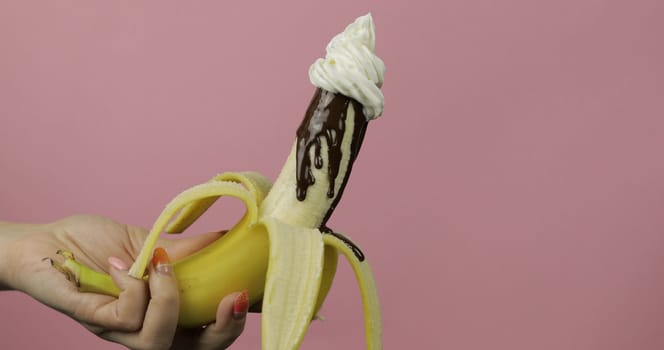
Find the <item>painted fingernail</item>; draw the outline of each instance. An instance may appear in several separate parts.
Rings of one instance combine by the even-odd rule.
[[[109,257],[108,259],[108,263],[116,269],[121,271],[125,271],[128,270],[128,266],[120,259],[116,257]]]
[[[153,266],[158,273],[165,275],[171,275],[172,271],[172,266],[169,258],[167,253],[165,249],[161,247],[157,247],[154,251],[152,261]]]
[[[241,320],[245,318],[248,311],[249,305],[249,298],[248,291],[244,290],[235,298],[233,308],[233,318],[236,320]]]

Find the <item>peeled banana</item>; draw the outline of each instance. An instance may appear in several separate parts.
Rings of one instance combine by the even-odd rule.
[[[381,322],[377,291],[371,270],[360,248],[349,238],[329,228],[327,222],[340,199],[363,140],[368,122],[383,113],[383,96],[380,90],[385,69],[383,63],[374,53],[374,26],[371,14],[358,18],[331,41],[327,48],[327,56],[316,61],[310,69],[310,78],[317,88],[308,108],[288,157],[274,184],[260,174],[253,172],[225,172],[206,182],[183,191],[168,204],[153,225],[139,254],[128,273],[135,278],[145,278],[145,269],[161,232],[176,233],[184,231],[222,196],[235,197],[244,203],[246,211],[242,218],[222,237],[194,254],[174,263],[173,268],[180,290],[179,326],[184,327],[197,327],[214,321],[217,305],[224,296],[238,290],[248,290],[251,308],[261,310],[262,349],[267,350],[298,349],[310,324],[315,317],[331,287],[340,253],[349,261],[359,284],[364,308],[366,345],[368,349],[381,349]],[[80,290],[117,296],[119,292],[109,275],[97,272],[77,262],[69,252],[58,252],[65,258],[55,266],[78,284]]]

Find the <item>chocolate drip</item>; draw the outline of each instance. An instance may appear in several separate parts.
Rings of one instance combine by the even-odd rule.
[[[343,188],[350,172],[350,168],[359,150],[359,146],[363,137],[367,122],[362,112],[362,107],[360,103],[348,97],[318,88],[315,93],[302,122],[297,131],[297,167],[296,171],[297,191],[296,195],[298,200],[302,201],[306,198],[308,187],[315,183],[315,179],[311,170],[312,162],[310,155],[311,147],[314,147],[313,166],[320,170],[324,165],[324,158],[322,154],[322,142],[325,141],[327,146],[327,171],[329,183],[327,194],[328,198],[334,198],[334,204],[339,201],[340,193],[335,197],[335,185],[341,164],[342,158],[341,146],[346,126],[346,120],[348,107],[351,103],[355,111],[355,124],[348,167],[344,181],[341,185],[340,192]]]
[[[351,155],[344,178],[340,186],[338,195],[335,197],[322,221],[322,226],[325,226],[331,215],[335,209],[344,191],[349,179],[354,162],[357,157],[365,135],[368,123],[362,111],[361,104],[357,103],[355,106],[355,127],[350,147]]]
[[[357,245],[348,238],[341,234],[333,231],[333,230],[325,226],[320,229],[325,234],[329,234],[334,236],[343,241],[345,245],[351,249],[356,257],[361,262],[365,260],[365,255]]]
[[[359,152],[368,124],[360,103],[355,100],[343,95],[334,93],[318,88],[314,95],[303,120],[297,131],[296,170],[297,199],[301,201],[305,200],[308,188],[316,182],[311,169],[312,164],[319,170],[325,165],[325,159],[322,154],[322,142],[326,142],[327,148],[327,172],[329,185],[327,193],[328,198],[334,198],[322,221],[320,228],[323,233],[333,235],[343,241],[353,252],[360,262],[365,259],[363,252],[349,239],[327,227],[326,224],[342,195],[349,178],[353,164]],[[335,197],[335,186],[341,165],[342,157],[341,145],[345,134],[347,112],[350,103],[353,107],[355,112],[353,133],[350,146],[347,168],[338,191]],[[314,151],[312,163],[311,150],[312,146]]]

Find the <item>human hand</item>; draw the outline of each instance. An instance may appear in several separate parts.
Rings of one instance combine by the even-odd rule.
[[[143,229],[122,224],[106,218],[93,216],[74,216],[46,225],[15,225],[11,228],[17,234],[5,235],[0,247],[6,252],[0,264],[2,281],[10,288],[23,291],[43,303],[70,316],[100,337],[132,347],[161,349],[172,343],[174,347],[186,343],[188,349],[197,346],[202,349],[223,348],[231,343],[241,333],[245,317],[234,320],[232,311],[234,298],[241,302],[240,294],[229,295],[220,303],[217,313],[217,322],[201,330],[176,331],[173,319],[177,322],[178,307],[175,301],[179,300],[176,281],[172,275],[160,275],[151,269],[149,283],[129,277],[126,272],[127,262],[133,262],[140,250],[147,232]],[[109,273],[122,291],[118,298],[90,293],[81,293],[43,258],[53,256],[59,248],[72,252],[78,261],[98,270]],[[159,245],[166,248],[173,259],[179,259],[200,249],[220,236],[222,232],[213,232],[177,240],[160,240]]]
[[[150,299],[148,303],[142,328],[138,331],[106,330],[89,329],[104,339],[125,345],[133,349],[226,349],[240,335],[244,327],[248,306],[248,295],[247,291],[232,294],[222,299],[218,307],[216,315],[216,322],[203,328],[183,330],[177,330],[179,303],[178,287],[169,258],[165,250],[159,246],[155,251],[151,266],[148,271],[149,279]],[[126,278],[132,278],[127,276],[128,266],[122,260],[114,260],[111,265],[110,272],[115,281],[121,281]]]

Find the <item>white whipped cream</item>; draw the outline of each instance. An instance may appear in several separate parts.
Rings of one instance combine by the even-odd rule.
[[[374,24],[370,13],[358,18],[341,33],[336,35],[326,47],[326,57],[317,59],[311,66],[309,70],[309,76],[313,85],[328,91],[341,94],[355,99],[363,105],[363,112],[368,121],[374,119],[382,114],[384,106],[384,97],[380,89],[382,85],[386,68],[382,60],[375,55],[375,39]]]

